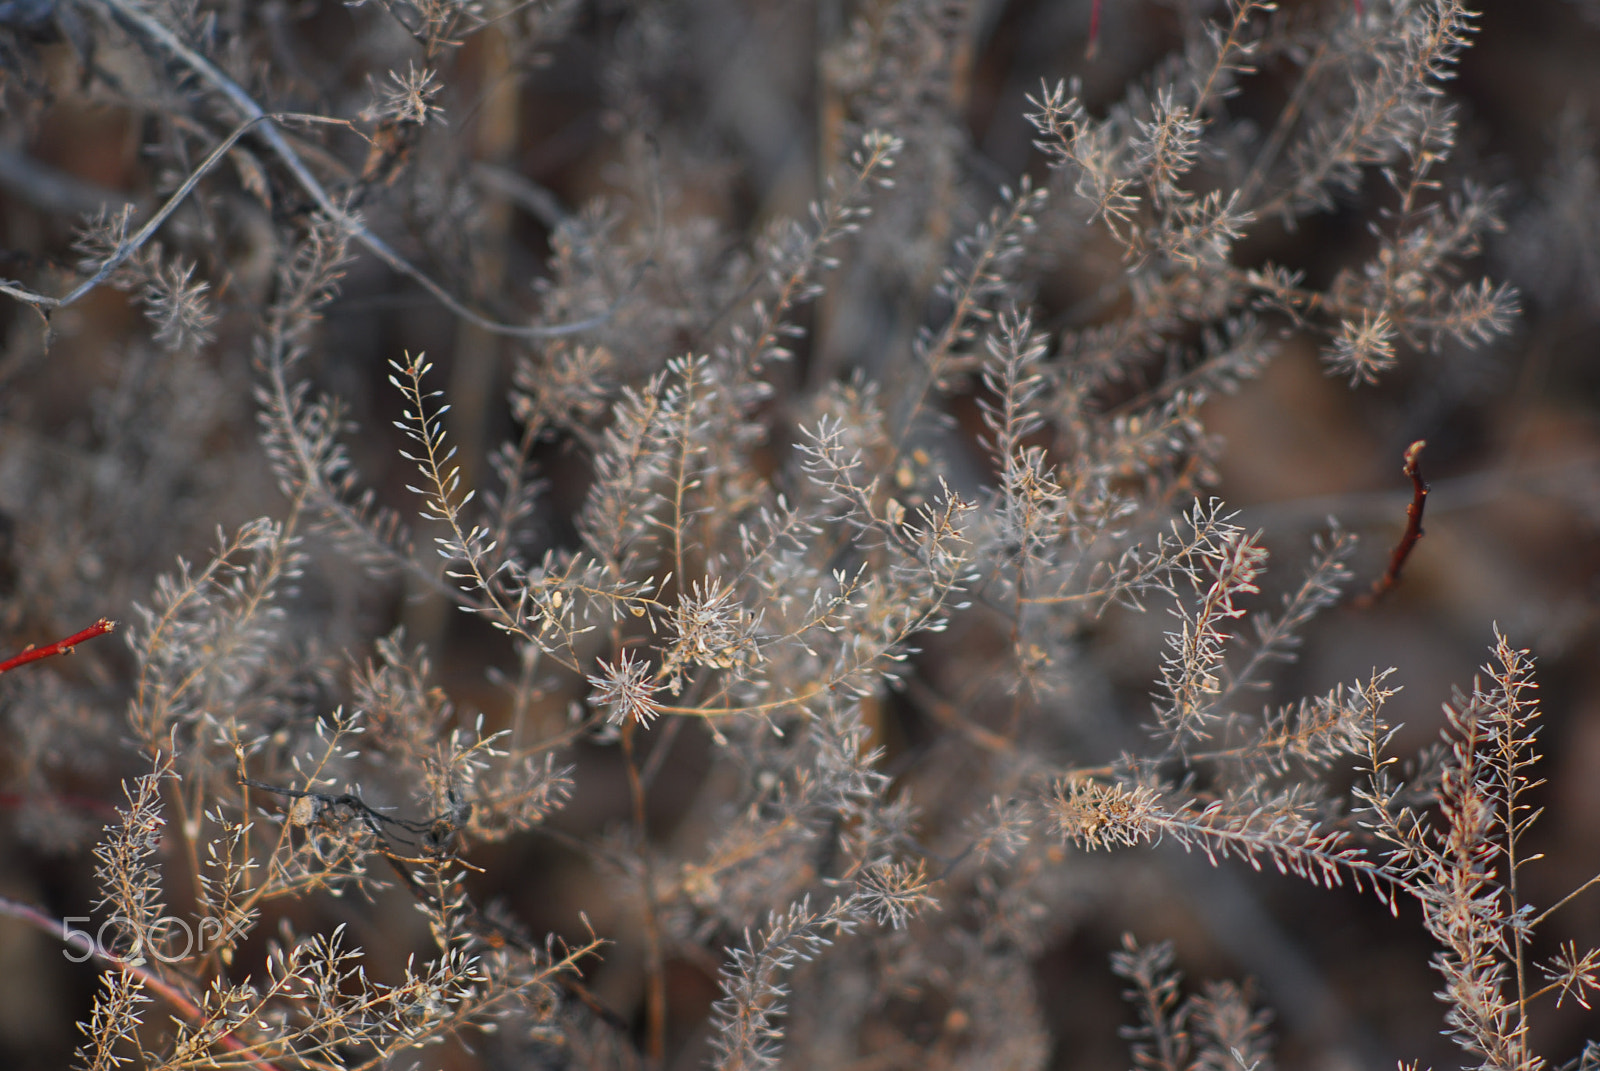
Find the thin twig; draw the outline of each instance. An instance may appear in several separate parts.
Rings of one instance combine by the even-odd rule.
[[[528,955],[537,963],[539,952],[538,948],[514,928],[486,914],[469,899],[463,899],[460,904],[463,925],[492,949],[508,946]],[[628,1021],[607,1005],[591,990],[580,981],[555,971],[556,964],[552,956],[550,982],[582,1004],[608,1026],[624,1035],[631,1029]],[[383,857],[417,903],[431,910],[441,910],[440,898],[432,893],[402,864],[419,862],[382,852]],[[427,861],[420,861],[422,865],[429,865]]]
[[[1396,585],[1401,571],[1423,533],[1422,518],[1429,487],[1421,476],[1417,461],[1426,445],[1426,440],[1416,440],[1405,450],[1403,473],[1411,479],[1413,486],[1413,498],[1407,509],[1407,524],[1400,540],[1392,553],[1388,567],[1383,576],[1373,583],[1371,589],[1354,600],[1354,605],[1363,609],[1371,607],[1381,597]]]
[[[314,806],[308,814],[291,807],[286,817],[288,825],[318,824],[329,828],[351,820],[360,820],[378,841],[377,854],[383,857],[410,893],[422,905],[443,911],[443,904],[407,869],[407,865],[437,870],[444,862],[482,872],[455,852],[463,809],[459,804],[429,820],[420,822],[389,816],[374,809],[354,793],[330,794],[282,787],[240,775],[237,781],[296,801],[309,800]],[[469,898],[459,904],[466,927],[493,948],[508,945],[537,958],[538,949],[514,929],[483,913]],[[558,974],[553,976],[553,983],[578,1000],[614,1029],[625,1032],[629,1029],[627,1022],[580,982]],[[397,854],[389,845],[394,826],[414,835],[425,857],[413,858]],[[405,838],[395,836],[396,841],[407,843]]]
[[[181,991],[148,969],[116,955],[83,931],[70,933],[65,923],[28,904],[0,895],[0,913],[23,920],[50,936],[66,940],[79,933],[90,938],[91,946],[88,950],[93,956],[110,966],[136,977],[144,987],[160,995],[183,1014],[190,1023],[204,1024],[207,1016],[203,1009]],[[217,1035],[216,1044],[243,1057],[258,1071],[279,1071],[277,1066],[256,1054],[254,1050],[230,1032]]]
[[[113,272],[143,246],[154,233],[188,196],[198,183],[251,128],[259,123],[288,118],[328,121],[322,117],[286,113],[275,116],[263,115],[251,118],[242,123],[208,155],[161,207],[134,235],[120,243],[117,249],[99,267],[93,275],[62,297],[53,297],[0,281],[0,291],[24,302],[54,308],[68,307],[103,283]]]
[[[114,16],[136,30],[220,91],[244,117],[248,125],[260,124],[259,134],[321,210],[357,241],[396,272],[419,284],[456,316],[487,331],[501,335],[524,338],[549,338],[576,334],[600,326],[613,317],[622,297],[603,313],[580,321],[553,325],[515,325],[498,321],[471,309],[418,268],[410,263],[335,201],[288,142],[269,114],[242,88],[213,63],[185,43],[154,15],[142,9],[132,0],[94,0]],[[0,287],[14,296],[22,296],[14,288]]]
[[[472,806],[452,799],[452,808],[424,821],[415,821],[384,814],[366,803],[355,792],[333,794],[287,788],[241,776],[238,783],[271,792],[308,805],[303,808],[292,806],[288,814],[292,825],[317,825],[329,828],[336,828],[358,819],[383,843],[391,836],[404,846],[418,849],[437,859],[454,856],[453,845]],[[411,835],[409,839],[396,834],[395,829]]]
[[[472,166],[472,178],[478,185],[506,197],[552,232],[569,218],[570,214],[553,192],[509,168],[479,160]]]
[[[40,647],[31,644],[20,653],[0,663],[0,675],[19,666],[48,657],[71,654],[79,643],[113,631],[117,623],[105,618],[101,618],[91,626],[68,637]]]
[[[1529,924],[1530,929],[1539,925],[1550,915],[1571,901],[1584,892],[1600,883],[1600,874],[1592,877],[1533,918]]]
[[[633,809],[633,819],[639,844],[639,856],[646,948],[646,1031],[645,1046],[653,1067],[661,1068],[665,1057],[666,1025],[666,1002],[664,964],[652,865],[646,841],[647,833],[645,790],[636,761],[634,742],[638,721],[630,719],[622,728],[620,736]]]

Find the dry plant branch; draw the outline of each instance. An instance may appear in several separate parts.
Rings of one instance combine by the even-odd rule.
[[[259,134],[321,210],[343,230],[392,269],[422,286],[427,292],[459,318],[493,334],[526,339],[557,338],[586,332],[609,322],[624,299],[619,297],[615,306],[604,313],[572,323],[549,325],[514,325],[495,320],[471,308],[407,260],[334,199],[278,129],[273,120],[246,91],[208,59],[187,44],[155,15],[129,0],[91,0],[182,63],[222,93],[246,119],[236,136],[242,135],[247,128],[259,124]],[[28,292],[2,288],[24,300],[39,300]],[[186,185],[191,190],[197,174]]]
[[[65,921],[55,919],[31,905],[0,895],[0,913],[23,920],[48,936],[61,939],[69,945],[74,937],[87,937],[90,945],[84,950],[102,963],[137,980],[138,985],[159,995],[190,1023],[200,1025],[207,1015],[181,988],[168,982],[157,972],[110,951],[91,935],[71,929]],[[248,1045],[229,1031],[218,1035],[218,1044],[235,1056],[242,1058],[242,1065],[261,1071],[282,1071],[278,1066],[262,1058]]]
[[[1001,54],[1040,6],[900,0],[854,6],[860,18],[795,34],[792,5],[732,5],[730,20],[691,0],[590,8],[574,0],[397,0],[289,5],[233,0],[76,0],[49,5],[83,61],[83,91],[69,94],[0,10],[0,96],[37,98],[0,124],[17,143],[85,100],[144,117],[140,201],[162,206],[142,227],[103,219],[76,241],[88,279],[43,312],[106,282],[131,286],[154,330],[83,356],[86,390],[8,357],[0,593],[19,621],[74,620],[138,598],[130,654],[86,674],[4,673],[4,811],[20,836],[69,852],[91,837],[69,791],[85,777],[137,777],[69,897],[109,920],[104,953],[148,950],[177,1010],[146,1017],[154,987],[125,969],[105,970],[78,1061],[91,1071],[405,1066],[625,1068],[889,1066],[1046,1068],[1062,1022],[1034,981],[1116,902],[1239,936],[1239,891],[1144,879],[1158,841],[1220,867],[1264,869],[1422,905],[1450,1034],[1493,1071],[1545,1071],[1530,1046],[1539,997],[1584,1002],[1600,988],[1600,952],[1570,941],[1542,960],[1527,939],[1550,915],[1531,903],[1537,714],[1531,657],[1498,635],[1491,666],[1448,704],[1444,738],[1401,767],[1390,715],[1407,667],[1307,687],[1350,622],[1312,623],[1349,596],[1356,539],[1338,520],[1299,548],[1209,494],[1222,462],[1219,427],[1259,434],[1305,419],[1305,395],[1252,394],[1251,421],[1219,424],[1217,400],[1309,342],[1341,381],[1376,382],[1404,363],[1463,400],[1478,389],[1452,345],[1492,344],[1518,306],[1508,284],[1462,277],[1499,226],[1496,194],[1468,182],[1447,83],[1476,19],[1457,1],[1176,4],[1157,29],[1084,3],[1105,66],[1091,88]],[[1112,964],[1140,1008],[1133,1062],[1144,1071],[1271,1071],[1270,1040],[1247,987],[1216,983],[1186,997],[1171,951],[1126,939]],[[1295,1050],[1344,1067],[1370,1063],[1339,1027],[1315,1027],[1323,985],[1275,989]],[[432,296],[391,316],[336,300],[349,256],[366,248],[366,270]],[[376,125],[364,167],[294,133],[332,107]],[[1342,244],[1310,249],[1287,226],[1335,208],[1375,237],[1353,262]],[[1406,532],[1363,606],[1396,585],[1420,536],[1427,494],[1415,442]],[[1030,118],[1043,165],[985,106],[1043,75]],[[1276,942],[1234,944],[1271,987]],[[92,629],[0,664],[0,674],[100,633]],[[235,518],[197,558],[178,558],[218,517]],[[414,611],[421,593],[443,592],[461,615]],[[82,301],[61,326],[100,324],[101,304]],[[519,278],[544,325],[503,294]],[[831,141],[807,145],[806,107]],[[782,61],[812,42],[815,65]]]
[[[79,643],[113,631],[116,627],[116,622],[102,618],[91,626],[63,639],[39,647],[31,644],[21,652],[5,660],[0,662],[0,675],[23,665],[53,656],[71,654]]]
[[[0,281],[0,292],[26,303],[52,309],[70,306],[105,282],[117,269],[142,248],[162,225],[192,193],[202,178],[214,168],[252,128],[264,123],[291,121],[315,122],[349,125],[343,121],[296,113],[277,113],[270,116],[265,113],[248,118],[240,124],[212,150],[147,222],[118,246],[97,268],[91,276],[60,297],[53,297]]]
[[[1406,509],[1407,522],[1401,537],[1393,551],[1384,574],[1374,582],[1370,589],[1356,599],[1354,605],[1363,609],[1369,608],[1397,584],[1402,570],[1423,533],[1422,525],[1423,513],[1430,487],[1420,476],[1419,457],[1426,444],[1425,439],[1412,442],[1405,452],[1402,472],[1411,480],[1413,487],[1412,498]]]

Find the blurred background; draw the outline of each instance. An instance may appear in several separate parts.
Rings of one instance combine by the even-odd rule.
[[[1547,906],[1600,871],[1600,69],[1600,2],[1484,0],[1477,37],[1450,86],[1462,129],[1444,180],[1498,187],[1504,225],[1469,272],[1514,284],[1524,313],[1513,335],[1482,349],[1408,353],[1380,385],[1355,388],[1325,374],[1312,339],[1293,334],[1258,379],[1206,408],[1219,449],[1214,491],[1266,535],[1282,590],[1330,515],[1363,537],[1357,583],[1381,574],[1412,496],[1400,464],[1406,444],[1425,438],[1426,532],[1397,589],[1373,610],[1336,609],[1317,622],[1274,695],[1297,698],[1394,664],[1401,754],[1436,740],[1452,686],[1468,687],[1498,628],[1538,657],[1546,762],[1526,900]],[[770,221],[801,216],[836,163],[849,61],[836,47],[855,19],[880,17],[889,5],[825,0],[514,3],[454,46],[418,51],[428,3],[170,3],[241,54],[233,58],[287,109],[355,119],[410,62],[438,69],[443,124],[391,145],[296,127],[325,170],[360,176],[368,222],[470,301],[509,317],[533,308],[568,262],[595,254],[561,238],[574,215],[612,212],[619,243],[665,228],[711,236],[681,253],[737,260]],[[235,154],[159,239],[199,262],[218,314],[208,344],[173,353],[148,344],[149,325],[130,295],[107,286],[50,319],[7,297],[0,320],[0,654],[71,633],[101,616],[127,620],[178,556],[205,556],[216,529],[284,506],[255,440],[250,314],[271,282],[271,222],[309,207],[264,186],[259,158]],[[1417,912],[1232,866],[1215,871],[1170,845],[1123,855],[1102,869],[1033,966],[1059,1069],[1128,1067],[1118,1027],[1133,1021],[1106,960],[1127,930],[1146,942],[1171,940],[1188,979],[1253,979],[1257,1002],[1272,1009],[1284,1067],[1455,1065]],[[130,203],[141,221],[198,161],[192,147],[226,128],[188,129],[132,44],[103,37],[93,2],[0,2],[0,275],[57,294],[74,278],[74,235],[84,216]],[[1202,3],[1104,0],[1092,50],[1090,0],[977,0],[920,5],[921,17],[959,26],[938,92],[958,174],[923,177],[949,185],[949,217],[904,254],[908,274],[935,262],[1002,183],[1046,173],[1023,115],[1042,82],[1074,78],[1097,115],[1180,44],[1182,18]],[[131,661],[114,637],[2,685],[0,893],[63,915],[88,914],[94,900],[91,845],[131,768],[116,756]],[[355,465],[382,503],[410,512],[382,372],[403,351],[427,351],[456,410],[451,432],[475,458],[514,428],[504,399],[518,346],[464,324],[371,256],[358,252],[325,319],[312,363],[317,384],[348,401]],[[497,711],[505,702],[491,669],[514,666],[498,636],[398,585],[361,583],[329,552],[302,586],[324,629],[308,655],[307,690],[343,670],[343,653],[401,622],[434,650],[439,682],[463,711]],[[578,933],[580,908],[605,932],[606,879],[570,847],[624,819],[626,795],[612,748],[580,744],[576,795],[549,836],[484,850],[479,891],[540,932]],[[93,994],[94,972],[62,961],[59,943],[0,919],[0,1067],[66,1067]],[[1296,265],[1316,280],[1369,253],[1385,191],[1375,175],[1360,192],[1296,228],[1260,227],[1240,256]],[[808,311],[797,376],[863,365],[890,326],[869,320],[852,282]],[[1160,615],[1113,618],[1094,641],[1114,701],[1138,712],[1153,684]],[[394,964],[419,933],[412,908],[399,898],[366,911],[330,903],[296,925],[350,921]],[[710,744],[690,728],[661,775],[651,833],[668,836],[706,765]],[[715,994],[715,974],[683,963],[670,970],[677,1067],[699,1065],[695,1028]],[[568,540],[588,474],[559,442],[542,453],[551,543]],[[1600,1020],[1571,1001],[1537,1014],[1535,1049],[1557,1063],[1577,1058]],[[1535,952],[1600,943],[1600,892],[1586,893],[1551,919]],[[681,352],[695,341],[690,318],[614,324],[616,353]],[[1037,299],[1045,325],[1074,326],[1088,295],[1069,260],[1046,271]],[[593,989],[614,1008],[631,1009],[640,993],[638,953],[621,944],[594,973]],[[33,715],[55,688],[77,720],[45,730]],[[1285,15],[1333,14],[1357,0],[1285,1]],[[441,1066],[519,1065],[462,1051],[437,1056]],[[1281,100],[1281,74],[1265,71],[1259,93]]]

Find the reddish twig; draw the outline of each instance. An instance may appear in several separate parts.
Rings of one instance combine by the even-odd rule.
[[[1370,590],[1355,599],[1355,606],[1365,609],[1371,606],[1397,583],[1402,569],[1423,533],[1422,518],[1429,485],[1422,479],[1417,461],[1426,444],[1426,440],[1416,440],[1405,450],[1403,473],[1411,479],[1413,486],[1413,498],[1407,509],[1407,526],[1391,556],[1387,570],[1372,586]]]
[[[66,638],[40,647],[31,644],[20,653],[0,663],[0,675],[19,666],[51,656],[71,654],[78,643],[113,631],[117,623],[103,617],[94,624]]]
[[[103,800],[75,794],[45,794],[37,792],[8,792],[0,792],[0,809],[17,809],[29,802],[83,812],[108,822],[117,820],[119,812],[115,806]]]
[[[87,950],[97,959],[117,969],[136,976],[144,987],[162,996],[192,1023],[204,1023],[206,1016],[204,1010],[183,992],[144,966],[115,955],[91,936],[92,947]],[[83,931],[70,932],[65,923],[31,905],[0,896],[0,914],[23,920],[49,935],[65,940],[72,936],[85,935]],[[280,1071],[278,1066],[261,1057],[249,1046],[230,1032],[217,1036],[216,1044],[241,1058],[258,1071]]]

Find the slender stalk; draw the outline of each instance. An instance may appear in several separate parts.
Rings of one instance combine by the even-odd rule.
[[[639,841],[639,854],[646,947],[646,1006],[647,1052],[654,1066],[660,1069],[665,1059],[666,1029],[666,1005],[664,967],[658,910],[655,901],[653,874],[646,845],[647,834],[645,789],[636,760],[634,745],[637,722],[631,720],[622,727],[620,736],[628,778],[632,807],[632,815]]]
[[[1418,460],[1427,443],[1424,439],[1412,443],[1405,451],[1403,473],[1412,480],[1413,498],[1407,509],[1407,524],[1400,540],[1393,551],[1386,571],[1372,586],[1370,590],[1356,599],[1354,604],[1359,608],[1368,608],[1397,584],[1402,570],[1423,533],[1422,524],[1423,511],[1430,488],[1420,475]]]
[[[92,625],[64,639],[38,647],[31,644],[21,652],[0,663],[0,675],[22,665],[53,656],[71,654],[79,643],[108,633],[116,629],[116,622],[102,617]]]
[[[270,116],[246,91],[207,58],[189,46],[161,20],[131,0],[95,0],[118,19],[177,60],[225,96],[250,125],[259,124],[259,135],[323,212],[394,271],[413,280],[460,319],[494,334],[522,338],[550,338],[577,334],[605,324],[615,312],[614,307],[597,316],[571,323],[555,325],[517,325],[500,322],[472,309],[403,257],[336,201],[313,174]],[[20,297],[15,288],[0,287],[4,291]],[[37,296],[29,295],[23,299],[37,302]]]
[[[143,987],[163,997],[188,1021],[198,1025],[206,1018],[203,1010],[182,991],[142,965],[136,964],[112,953],[91,936],[90,954],[103,963],[136,977]],[[28,904],[0,895],[0,914],[23,920],[42,932],[54,937],[65,939],[71,936],[65,923]],[[280,1071],[277,1066],[256,1054],[252,1048],[230,1033],[223,1033],[216,1039],[219,1046],[248,1059],[248,1065],[260,1071]]]

